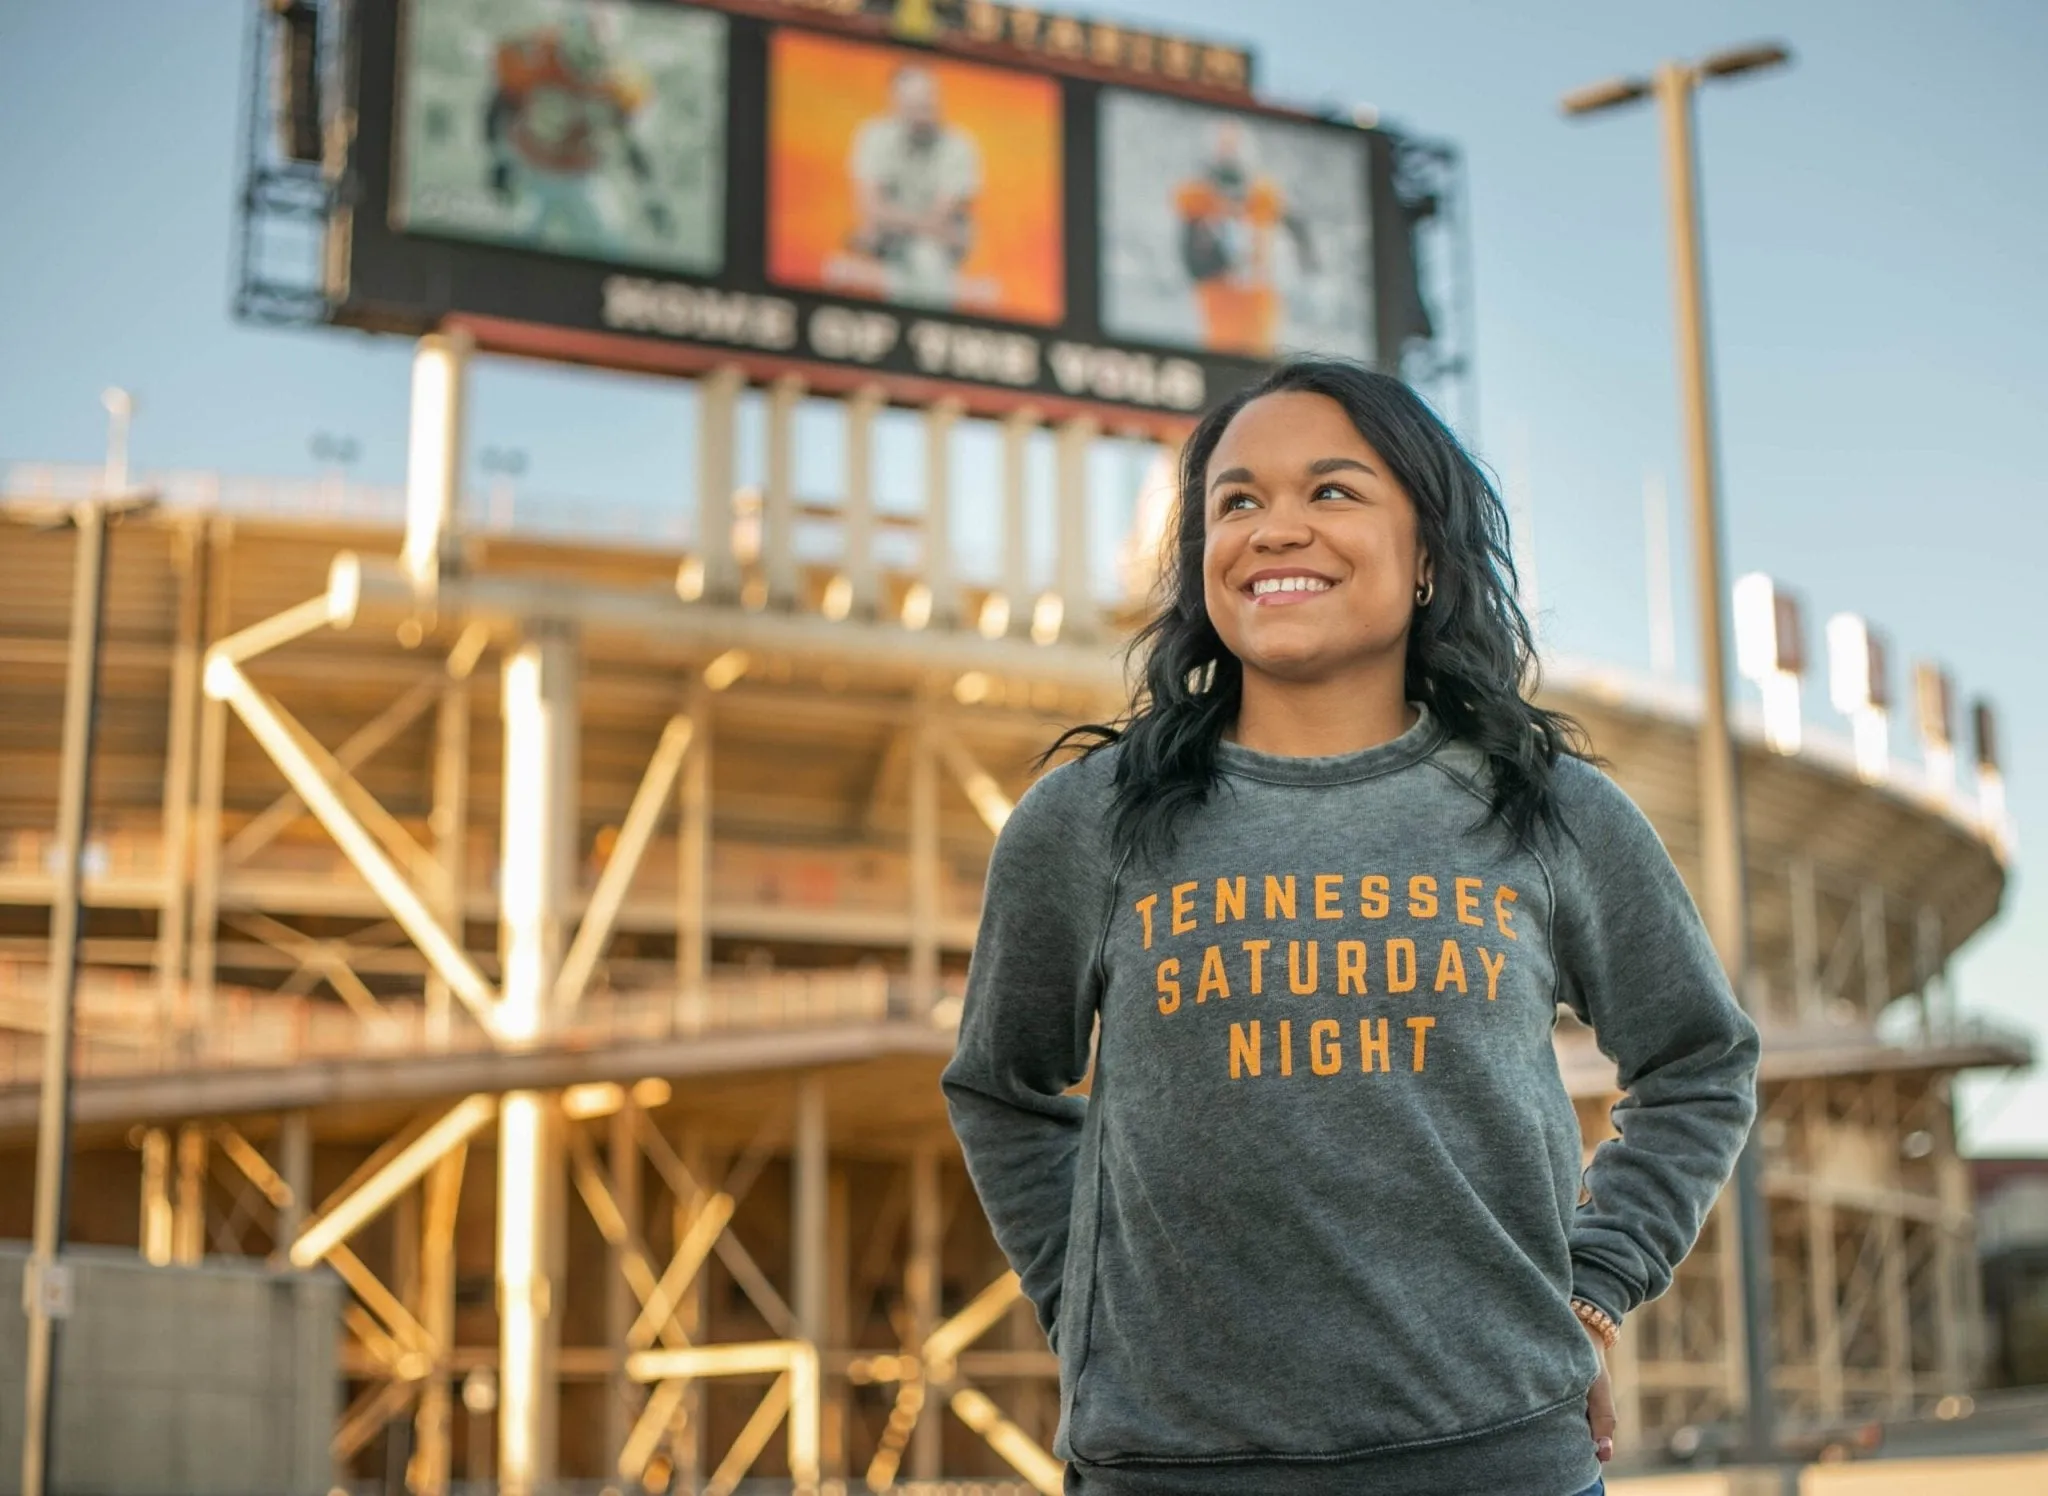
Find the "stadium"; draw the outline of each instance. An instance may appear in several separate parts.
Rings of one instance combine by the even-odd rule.
[[[588,202],[551,178],[523,227],[499,197],[393,176],[394,134],[450,84],[429,44],[474,9],[441,0],[399,7],[264,7],[253,48],[245,316],[329,321],[415,339],[408,484],[399,489],[17,466],[0,519],[0,1155],[10,1236],[26,1237],[57,928],[79,928],[68,1239],[82,1283],[152,1270],[130,1324],[72,1319],[60,1364],[58,1470],[79,1489],[135,1490],[135,1440],[95,1439],[92,1403],[113,1393],[207,1491],[471,1490],[1056,1492],[1057,1365],[978,1211],[940,1099],[991,843],[1060,729],[1122,706],[1122,645],[1145,612],[1154,515],[1122,496],[1129,532],[1105,540],[1100,450],[1115,443],[1125,474],[1168,460],[1192,409],[1254,368],[1297,304],[1239,283],[1169,309],[1136,270],[1093,309],[1060,302],[1019,244],[952,267],[870,235],[832,261],[816,241],[742,245],[784,265],[771,284],[665,235],[630,193],[680,168],[647,126]],[[1946,684],[1930,674],[1917,713],[1928,769],[1759,716],[1738,731],[1753,976],[1743,998],[1766,1035],[1762,1118],[1777,1416],[1787,1441],[1815,1453],[1881,1421],[1963,1417],[1984,1355],[1970,1185],[1955,1137],[1954,1077],[2028,1061],[2026,1040],[1970,1018],[1947,976],[1952,958],[1998,911],[2013,856],[1987,724],[1961,774]],[[1261,233],[1307,240],[1373,293],[1301,292],[1368,356],[1455,401],[1464,347],[1432,279],[1456,228],[1454,152],[1255,103],[1242,53],[1131,32],[970,3],[955,31],[907,37],[880,6],[664,6],[698,29],[670,44],[679,78],[723,37],[731,76],[659,82],[743,98],[769,69],[919,43],[947,100],[999,69],[1024,106],[1075,115],[1094,95],[1243,117],[1273,178],[1348,161],[1371,244],[1271,207]],[[514,522],[460,479],[466,390],[477,360],[522,357],[635,370],[691,382],[692,507],[669,532],[602,541],[595,515],[542,529]],[[1631,1318],[1614,1359],[1624,1440],[1644,1470],[1716,1461],[1745,1402],[1739,1223],[1724,1200],[1671,1293]],[[1561,658],[1547,662],[1543,702],[1573,714],[1691,880],[1700,848],[1697,694],[1671,681]],[[1611,1133],[1615,1069],[1568,1018],[1555,1044],[1588,1151]],[[97,677],[82,880],[52,828],[88,770],[66,704]],[[1142,267],[1155,226],[1079,223],[1066,214],[1066,259]],[[916,506],[880,502],[874,452],[884,425],[922,446]],[[500,75],[477,149],[517,138],[523,105]],[[825,432],[841,481],[800,486],[798,447]],[[1778,619],[1772,671],[1801,670],[1795,622]],[[973,561],[965,517],[1002,540],[994,568]],[[565,174],[530,145],[507,179]],[[606,117],[632,121],[640,96],[611,80]],[[184,1351],[144,1353],[172,1315]],[[763,120],[756,155],[802,123]],[[644,6],[592,7],[649,28]]]

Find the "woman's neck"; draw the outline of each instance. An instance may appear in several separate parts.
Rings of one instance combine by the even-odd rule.
[[[1400,660],[1393,672],[1377,671],[1368,676],[1348,675],[1318,682],[1283,681],[1246,670],[1237,722],[1228,736],[1239,745],[1258,752],[1287,757],[1335,756],[1361,751],[1397,738],[1415,724],[1419,713],[1406,701]]]

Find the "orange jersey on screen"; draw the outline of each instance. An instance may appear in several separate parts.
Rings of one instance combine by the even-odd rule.
[[[558,31],[545,30],[505,42],[498,49],[496,66],[499,94],[512,113],[510,140],[521,157],[534,167],[565,174],[591,170],[599,161],[599,124],[607,114],[621,121],[639,106],[639,94],[605,72],[579,72],[566,56]]]
[[[1196,301],[1203,325],[1203,345],[1214,351],[1269,356],[1276,347],[1280,302],[1269,276],[1271,231],[1284,220],[1285,206],[1276,184],[1264,178],[1253,181],[1240,197],[1222,190],[1214,182],[1201,178],[1181,184],[1175,195],[1176,212],[1186,225],[1205,225],[1219,231],[1235,222],[1251,228],[1248,257],[1236,263],[1220,258],[1209,273],[1194,273]]]

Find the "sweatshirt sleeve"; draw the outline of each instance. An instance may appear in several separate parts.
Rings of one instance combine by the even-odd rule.
[[[1102,814],[1079,803],[1081,782],[1095,767],[1085,761],[1055,770],[1024,796],[998,838],[989,870],[956,1051],[941,1080],[952,1122],[983,1209],[1045,1332],[1055,1343],[1085,1099],[1070,1092],[1087,1074],[1099,989],[1098,959],[1111,880],[1100,838]]]
[[[1557,887],[1555,938],[1562,1001],[1591,1026],[1602,1052],[1615,1062],[1622,1096],[1612,1115],[1621,1136],[1598,1147],[1584,1177],[1586,1197],[1576,1210],[1570,1238],[1575,1294],[1618,1318],[1665,1292],[1731,1171],[1754,1117],[1759,1044],[1756,1029],[1737,1004],[1700,915],[1654,830],[1632,801],[1596,768],[1575,762],[1560,767],[1567,836]]]

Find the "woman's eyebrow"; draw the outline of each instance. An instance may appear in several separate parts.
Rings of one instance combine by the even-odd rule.
[[[1217,488],[1227,483],[1251,483],[1255,477],[1249,468],[1240,466],[1228,469],[1214,476],[1210,483],[1209,488],[1212,493]]]
[[[1339,456],[1318,459],[1310,463],[1305,471],[1311,476],[1321,476],[1335,471],[1353,470],[1376,476],[1378,471],[1368,464],[1358,460]]]

